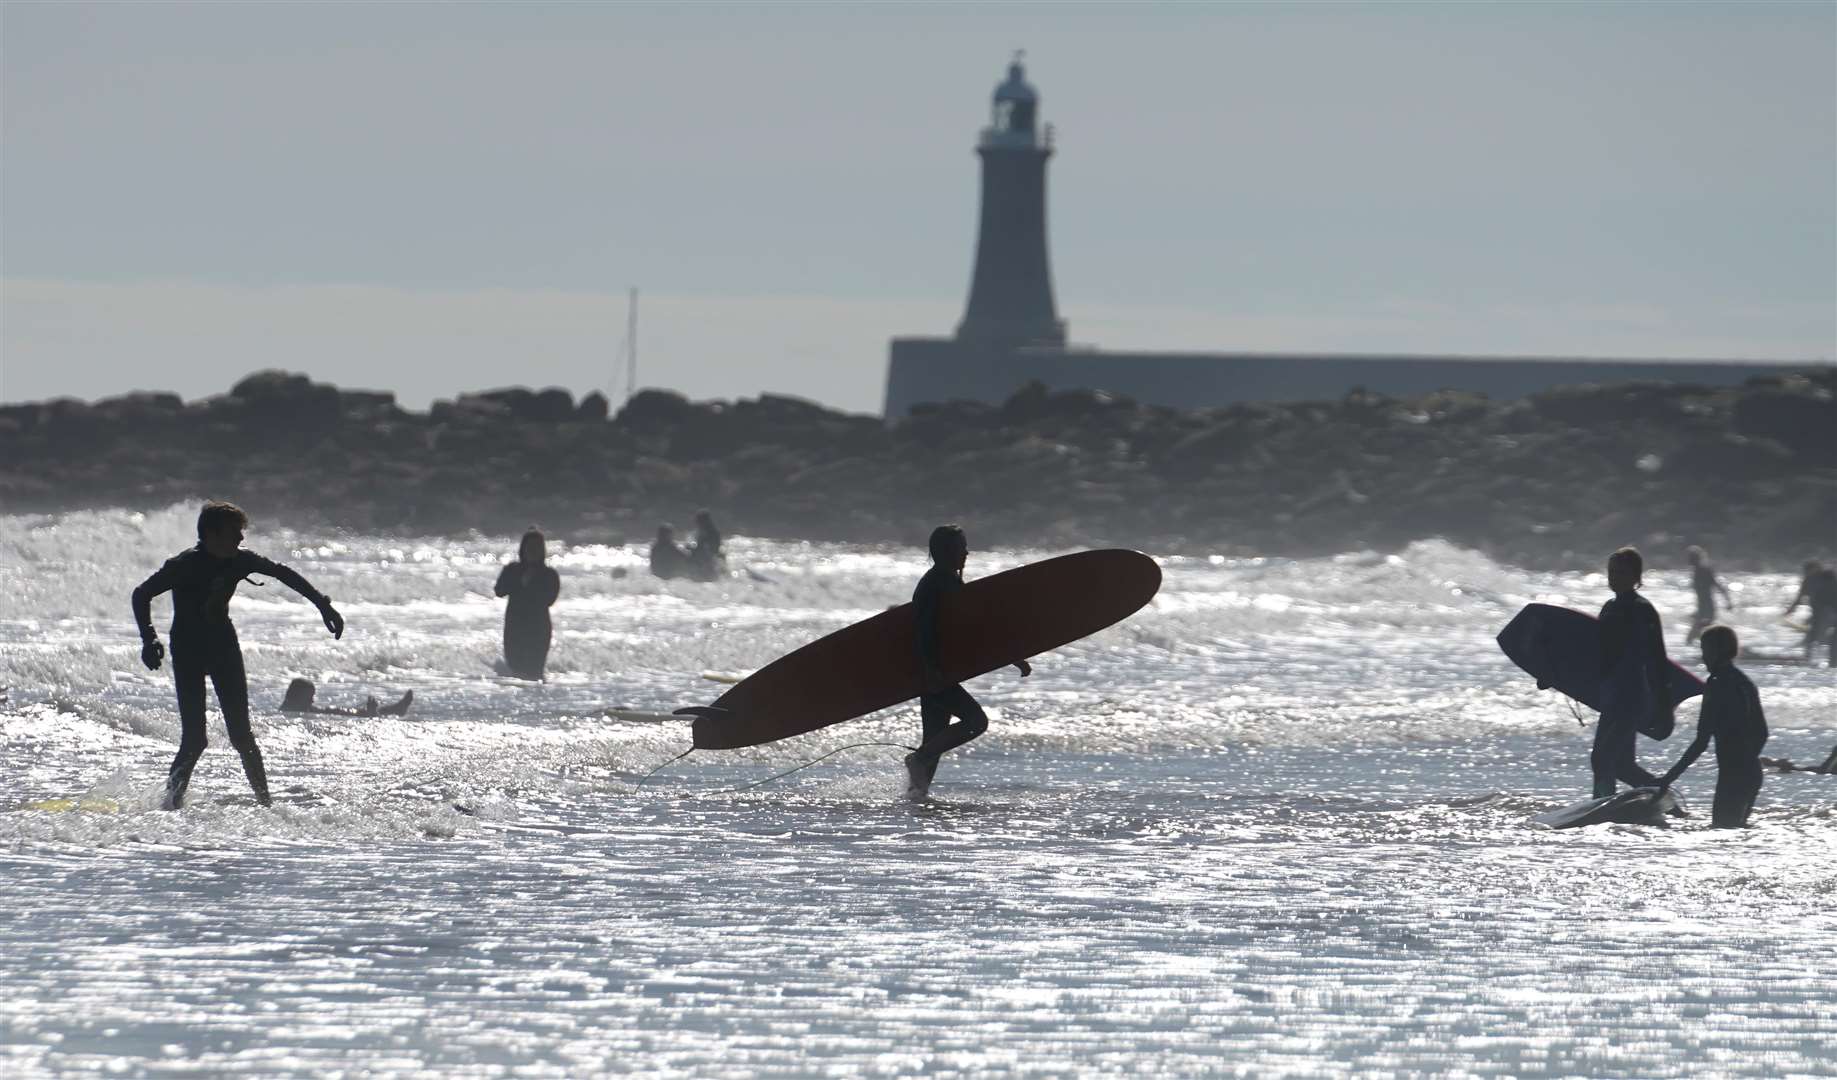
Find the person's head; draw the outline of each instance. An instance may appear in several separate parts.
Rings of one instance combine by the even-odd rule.
[[[1686,548],[1685,553],[1688,561],[1693,567],[1701,565],[1706,558],[1706,554],[1700,546],[1693,545]]]
[[[1806,578],[1810,578],[1820,572],[1823,568],[1820,562],[1816,560],[1807,560],[1803,565],[1803,573]]]
[[[305,678],[293,678],[287,688],[281,707],[282,711],[304,711],[312,706],[315,695],[315,685]]]
[[[1700,642],[1703,662],[1706,667],[1714,668],[1733,662],[1739,653],[1739,644],[1736,632],[1728,626],[1718,624],[1705,629],[1701,635]]]
[[[1628,546],[1617,550],[1607,559],[1607,577],[1610,588],[1617,593],[1634,591],[1640,586],[1643,573],[1643,558],[1636,548]]]
[[[519,561],[526,563],[544,564],[546,555],[546,547],[544,534],[536,528],[532,527],[523,534],[519,547]]]
[[[697,527],[705,529],[713,527],[713,522],[711,512],[706,509],[699,509],[694,516],[694,521]]]
[[[928,542],[929,553],[934,564],[960,570],[966,562],[968,548],[966,536],[958,525],[948,524],[936,527],[930,535]]]
[[[656,540],[660,543],[671,543],[674,539],[674,530],[672,526],[668,524],[660,524],[657,529]]]
[[[200,544],[210,555],[225,559],[234,554],[239,548],[249,521],[245,512],[234,504],[224,501],[212,500],[203,506],[197,520],[197,532]]]

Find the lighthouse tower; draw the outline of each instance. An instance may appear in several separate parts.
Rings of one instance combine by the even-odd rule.
[[[993,94],[991,123],[982,131],[977,149],[982,165],[980,228],[969,300],[956,336],[960,342],[1009,347],[1028,345],[1063,346],[1066,340],[1066,324],[1059,319],[1054,300],[1047,249],[1045,180],[1047,162],[1053,152],[1051,126],[1038,127],[1039,95],[1026,79],[1019,52]]]

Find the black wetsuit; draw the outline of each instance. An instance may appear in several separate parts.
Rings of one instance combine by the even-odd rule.
[[[1715,742],[1718,772],[1712,812],[1712,825],[1718,828],[1738,828],[1744,826],[1764,780],[1760,756],[1769,734],[1757,689],[1749,678],[1730,662],[1713,669],[1705,687],[1696,737],[1662,781],[1669,786],[1704,752],[1712,738]]]
[[[1788,612],[1795,610],[1802,601],[1809,606],[1809,624],[1804,641],[1804,655],[1809,660],[1813,658],[1818,644],[1829,642],[1829,661],[1837,665],[1837,571],[1826,567],[1806,577]]]
[[[1695,564],[1692,575],[1692,586],[1695,593],[1697,604],[1691,628],[1686,637],[1686,644],[1694,642],[1703,630],[1715,622],[1717,613],[1715,591],[1719,586],[1714,570],[1706,559]]]
[[[552,637],[552,627],[548,609],[556,601],[559,591],[559,576],[555,570],[542,563],[529,567],[520,560],[505,565],[495,586],[496,595],[508,598],[504,627],[503,647],[506,664],[511,673],[524,679],[539,680],[543,678]]]
[[[922,760],[927,771],[934,770],[941,755],[982,735],[988,728],[988,719],[978,702],[958,683],[920,696],[923,741],[915,756]],[[964,587],[957,571],[942,565],[933,565],[921,579],[912,597],[917,627],[919,659],[929,669],[941,668],[937,620],[940,603],[944,596]]]
[[[1603,648],[1601,672],[1603,705],[1590,758],[1596,798],[1615,794],[1617,779],[1639,788],[1657,785],[1657,778],[1639,766],[1636,760],[1636,735],[1662,710],[1668,710],[1663,633],[1659,617],[1652,605],[1636,592],[1628,592],[1612,598],[1600,612]]]
[[[690,571],[690,554],[672,540],[659,539],[653,543],[650,553],[650,567],[654,576],[663,579],[671,579],[688,576]]]
[[[205,683],[207,676],[214,686],[231,744],[239,753],[248,779],[259,800],[266,803],[269,798],[263,760],[251,730],[246,675],[237,635],[227,607],[240,581],[255,573],[277,579],[320,607],[328,601],[295,570],[242,549],[227,559],[216,558],[199,546],[175,556],[132,592],[133,614],[144,642],[155,638],[150,601],[170,590],[174,612],[169,632],[171,662],[181,721],[181,743],[169,772],[166,806],[176,809],[182,804],[196,761],[207,746]]]

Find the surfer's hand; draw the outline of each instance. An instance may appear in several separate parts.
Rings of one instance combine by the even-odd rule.
[[[320,604],[319,611],[326,627],[336,639],[341,639],[345,624],[341,615],[332,605],[328,599]]]
[[[1539,679],[1536,684],[1538,690],[1546,690],[1550,688],[1551,684],[1541,679]]]
[[[1030,676],[1032,672],[1032,668],[1029,662],[1025,660],[1015,662],[1014,666],[1019,672],[1022,677],[1026,677]]]
[[[151,670],[156,670],[160,668],[165,655],[164,645],[156,638],[150,638],[144,642],[141,652],[141,658],[144,665]]]

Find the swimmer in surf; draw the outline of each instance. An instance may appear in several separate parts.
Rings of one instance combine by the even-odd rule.
[[[503,635],[504,658],[509,672],[516,677],[536,681],[543,679],[552,636],[549,608],[555,603],[559,592],[559,578],[556,571],[546,565],[546,544],[544,534],[532,527],[521,538],[518,560],[505,564],[495,585],[496,596],[508,598]]]
[[[1710,674],[1704,690],[1696,737],[1660,782],[1660,788],[1669,788],[1714,741],[1718,772],[1712,810],[1713,828],[1744,828],[1763,781],[1760,753],[1769,735],[1758,693],[1752,682],[1734,663],[1740,648],[1735,631],[1720,625],[1707,628],[1701,635],[1702,659]]]
[[[396,703],[382,707],[374,695],[368,696],[363,708],[345,708],[315,705],[316,686],[312,681],[304,678],[293,678],[278,709],[283,713],[351,716],[356,717],[398,716],[405,715],[414,699],[413,690],[407,691]]]
[[[688,575],[690,555],[676,541],[673,527],[667,524],[660,524],[649,555],[650,567],[654,576],[663,579],[671,579]]]
[[[1610,556],[1607,563],[1608,584],[1615,594],[1599,612],[1603,650],[1601,659],[1602,705],[1591,756],[1594,796],[1598,798],[1615,795],[1617,780],[1638,787],[1657,786],[1658,779],[1637,764],[1636,741],[1639,731],[1670,712],[1666,667],[1667,661],[1659,616],[1653,606],[1638,592],[1643,576],[1643,556],[1633,547],[1622,547]]]
[[[1692,587],[1696,597],[1697,608],[1685,640],[1686,645],[1694,643],[1705,629],[1717,621],[1716,596],[1718,590],[1731,611],[1735,609],[1735,604],[1727,588],[1719,579],[1710,564],[1704,549],[1694,545],[1686,549],[1687,558],[1692,568]]]
[[[963,745],[985,733],[989,722],[980,704],[959,684],[948,683],[942,671],[938,616],[943,597],[963,587],[962,573],[968,554],[967,538],[957,525],[939,525],[930,535],[928,546],[933,565],[923,576],[912,594],[923,691],[920,697],[923,737],[920,747],[906,757],[909,796],[922,797],[928,790],[942,754]],[[1013,664],[1023,677],[1031,675],[1031,665],[1024,659]]]
[[[1812,660],[1819,644],[1827,644],[1828,662],[1837,667],[1837,572],[1812,559],[1804,564],[1804,575],[1800,588],[1784,614],[1790,616],[1804,602],[1810,609],[1809,622],[1803,642],[1804,657],[1808,662]]]
[[[170,629],[172,667],[181,722],[181,744],[169,770],[163,806],[167,811],[181,808],[196,762],[206,747],[206,677],[214,685],[230,741],[239,754],[249,783],[262,806],[271,802],[262,756],[251,729],[246,675],[239,641],[227,607],[240,581],[256,573],[279,580],[314,604],[334,638],[341,638],[345,623],[328,598],[292,569],[240,548],[249,517],[232,503],[213,501],[203,507],[197,520],[198,545],[173,557],[132,592],[132,610],[143,643],[140,657],[147,668],[157,671],[167,655],[151,620],[151,600],[169,591],[173,596],[173,619]]]

